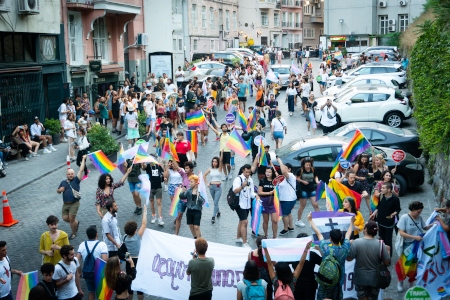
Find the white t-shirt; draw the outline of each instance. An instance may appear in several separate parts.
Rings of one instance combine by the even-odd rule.
[[[247,299],[246,290],[247,286],[245,282],[243,281],[239,281],[236,286],[237,288],[237,290],[241,291],[242,297],[242,299]],[[264,288],[267,292],[267,282],[264,280],[262,278],[260,283]]]
[[[184,78],[185,72],[182,70],[177,70],[175,73],[176,77],[176,81],[179,82],[180,82],[184,81],[185,77]],[[178,75],[183,75],[179,77],[178,76]]]
[[[122,102],[120,104],[120,110],[121,116],[125,116],[124,108],[125,104],[126,103]]]
[[[304,97],[308,98],[311,92],[311,85],[308,83],[303,83],[305,84],[301,84],[302,94],[301,92],[302,97]]]
[[[320,74],[321,78],[322,78],[321,82],[327,82],[327,81],[329,77],[327,73],[327,72]]]
[[[32,124],[30,127],[31,135],[33,136],[37,135],[35,136],[41,136],[42,131],[42,127],[41,126],[36,124]]]
[[[143,107],[146,113],[147,117],[151,117],[153,105],[153,102],[150,100],[145,100],[143,103]]]
[[[286,121],[282,118],[274,118],[271,123],[274,128],[274,131],[284,131],[284,127],[286,126]]]
[[[336,120],[336,112],[332,105],[328,108],[326,105],[322,110],[322,115],[320,123],[324,126],[329,127],[333,126],[337,123]],[[330,119],[328,116],[328,111],[333,118]]]
[[[169,169],[169,177],[168,184],[181,185],[182,183],[182,178],[181,174],[177,171],[175,171],[171,169]]]
[[[174,93],[176,91],[176,87],[175,84],[172,83],[168,85],[166,83],[165,88],[165,89],[167,93]]]
[[[153,93],[152,92],[152,90],[150,89],[145,89],[144,91],[145,95]]]
[[[65,120],[64,124],[64,128],[66,136],[73,138],[77,137],[76,136],[75,131],[75,129],[73,129],[75,126],[73,122],[69,120]],[[69,129],[70,128],[72,129]]]
[[[297,200],[296,189],[296,178],[293,173],[289,173],[289,178],[287,178],[279,184],[279,192],[281,196],[282,194],[282,199],[279,200],[282,201],[295,201]]]
[[[72,279],[68,282],[62,286],[58,288],[56,294],[59,299],[69,299],[75,297],[78,293],[78,291],[75,280],[76,276],[77,268],[79,265],[78,259],[75,256],[74,261],[70,262],[70,265],[66,265],[62,260],[58,262],[62,264],[69,274],[72,273],[73,275]],[[67,274],[63,268],[58,264],[56,264],[54,273],[52,279],[58,281],[67,278]]]
[[[68,109],[66,104],[62,103],[58,109],[59,115],[59,119],[62,120],[66,120],[67,118],[67,114],[66,112]],[[62,113],[63,112],[65,113]]]
[[[251,205],[252,199],[256,197],[256,195],[254,191],[254,184],[253,180],[250,176],[246,181],[250,184],[243,188],[239,194],[239,206],[243,209],[250,209]],[[243,185],[243,183],[246,179],[244,175],[242,174],[233,180],[233,190],[234,190]]]
[[[90,240],[86,241],[90,252],[92,252],[92,250],[97,242],[98,242],[98,244],[95,248],[93,253],[93,257],[96,258],[101,258],[102,253],[103,254],[108,254],[108,249],[106,243],[103,242],[98,240]],[[85,246],[85,242],[82,242],[79,246],[77,253],[81,254],[83,261],[85,261],[88,253]]]
[[[0,283],[0,297],[5,297],[10,293],[11,289],[11,275],[10,266],[6,257],[0,261],[0,279],[4,280],[7,283],[3,284]]]
[[[108,211],[102,219],[102,230],[103,240],[106,244],[108,249],[108,251],[117,251],[118,249],[115,244],[113,244],[107,237],[106,235],[108,232],[119,246],[122,242],[119,229],[118,227],[118,223],[117,218],[112,216],[113,215],[109,212]]]
[[[297,90],[294,88],[287,88],[286,91],[287,95],[297,95]]]

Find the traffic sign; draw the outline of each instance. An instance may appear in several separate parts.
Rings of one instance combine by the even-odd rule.
[[[234,114],[230,113],[226,115],[225,119],[227,123],[231,124],[235,121],[235,117]]]
[[[404,160],[406,156],[406,153],[402,150],[395,150],[392,154],[392,159],[397,163],[398,163]]]

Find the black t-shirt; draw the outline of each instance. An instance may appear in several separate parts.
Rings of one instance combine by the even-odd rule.
[[[147,164],[145,170],[149,177],[151,184],[151,189],[157,189],[162,188],[163,174],[163,169],[158,165]]]
[[[342,183],[350,189],[360,194],[362,194],[363,190],[363,186],[362,185],[359,181],[355,181],[353,185],[354,186],[350,185],[348,181],[345,181]]]
[[[57,281],[53,280],[50,282],[48,282],[43,280],[38,283],[39,284],[43,286],[44,286],[46,297],[45,300],[50,300],[55,299],[51,297],[56,297],[56,282]],[[47,288],[46,290],[45,288],[46,286]],[[48,292],[50,292],[50,296],[49,294]]]
[[[173,126],[171,123],[162,123],[161,122],[160,127],[161,132],[165,129],[171,134]]]
[[[331,68],[333,69],[337,69],[337,68],[339,64],[339,60],[336,58],[335,58],[331,61],[337,64],[331,64]]]
[[[316,174],[315,171],[311,170],[308,173],[305,169],[302,173],[301,171],[302,169],[301,168],[297,170],[296,176],[300,177],[301,180],[304,180],[309,182],[309,184],[305,185],[304,183],[300,182],[301,188],[301,190],[309,193],[314,191],[315,190],[314,186]]]
[[[259,185],[261,188],[262,186],[263,192],[270,192],[274,189],[274,185],[273,185],[272,181],[267,180],[267,178],[263,178],[259,183]]]
[[[293,86],[295,87],[299,87],[300,86],[300,82],[298,80],[294,80],[293,82]]]
[[[321,265],[322,259],[320,255],[313,251],[310,251],[310,259],[305,261],[305,263],[298,279],[297,280],[296,288],[294,294],[295,299],[303,299],[302,294],[303,287],[311,285],[316,288],[317,287],[317,283],[315,279],[315,274],[314,269],[316,265]],[[297,261],[288,263],[291,264],[294,271],[299,262]]]
[[[82,108],[78,109],[76,108],[79,106],[79,102],[77,100],[73,100],[73,105],[75,106],[76,110],[76,115],[79,116],[80,116],[82,112]]]

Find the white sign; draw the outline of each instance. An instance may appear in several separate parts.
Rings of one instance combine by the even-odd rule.
[[[155,74],[156,78],[162,77],[163,73],[167,74],[168,78],[172,78],[172,59],[171,55],[150,55],[150,64],[151,72]]]

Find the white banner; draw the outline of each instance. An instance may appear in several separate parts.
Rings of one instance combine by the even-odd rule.
[[[190,277],[186,273],[189,261],[193,256],[189,254],[195,250],[194,239],[190,238],[181,237],[152,230],[146,229],[142,239],[137,267],[137,275],[132,285],[133,290],[141,291],[147,294],[170,299],[188,299],[190,291]],[[205,256],[214,258],[215,262],[215,267],[212,274],[213,294],[213,299],[236,299],[236,284],[243,278],[242,274],[248,257],[249,249],[210,242],[208,242],[208,249]]]

